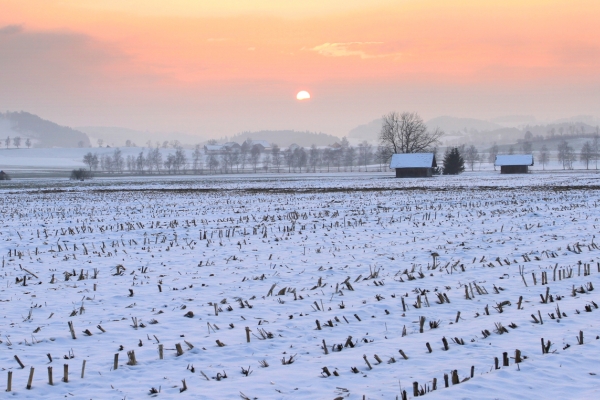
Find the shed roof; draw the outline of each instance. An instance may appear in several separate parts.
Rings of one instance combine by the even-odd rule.
[[[432,168],[437,166],[434,153],[404,153],[402,154],[393,154],[390,164],[390,168]]]
[[[517,155],[496,155],[494,166],[507,166],[511,165],[520,166],[534,166],[533,154],[521,154]]]

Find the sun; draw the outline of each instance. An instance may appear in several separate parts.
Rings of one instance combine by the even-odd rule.
[[[303,91],[298,92],[296,96],[297,100],[301,100],[300,101],[309,99],[311,98],[310,94],[306,91],[303,90]]]

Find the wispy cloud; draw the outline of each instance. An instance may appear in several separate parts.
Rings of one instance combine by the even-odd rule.
[[[364,59],[390,57],[398,57],[403,54],[400,52],[395,52],[383,51],[385,46],[383,42],[352,42],[330,43],[328,42],[314,47],[310,50],[318,53],[324,56],[331,57],[341,57],[356,56]]]

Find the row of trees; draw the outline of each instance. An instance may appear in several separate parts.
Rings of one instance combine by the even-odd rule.
[[[191,172],[196,173],[210,173],[273,172],[318,172],[368,170],[369,166],[378,163],[380,171],[388,163],[391,155],[383,146],[375,148],[365,141],[355,147],[349,145],[346,139],[339,147],[321,149],[314,145],[307,149],[302,147],[294,147],[283,150],[276,145],[265,151],[259,146],[252,146],[249,151],[244,151],[244,146],[240,149],[226,149],[218,153],[205,153],[200,144],[195,147],[190,158],[180,146],[165,157],[159,148],[143,149],[137,155],[128,155],[124,157],[121,150],[117,148],[110,154],[100,155],[90,152],[84,155],[83,161],[90,171],[102,171],[112,173],[167,173],[174,174]]]
[[[20,148],[22,142],[22,138],[20,136],[16,136],[11,139],[8,135],[4,141],[5,145],[5,147],[8,149],[12,143],[15,148]],[[30,148],[32,144],[30,138],[26,138],[25,143],[26,148]]]

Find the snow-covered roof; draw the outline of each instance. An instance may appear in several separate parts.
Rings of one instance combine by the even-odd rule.
[[[207,151],[219,151],[223,150],[224,146],[222,145],[206,145],[204,146]]]
[[[533,156],[532,154],[521,154],[517,155],[497,155],[495,161],[494,166],[506,166],[510,165],[521,166],[530,166],[534,165]]]
[[[270,143],[265,140],[252,140],[251,145],[252,143],[252,146],[256,145],[260,145],[264,147],[264,148],[268,148],[271,146]]]
[[[393,154],[390,164],[390,168],[431,168],[437,166],[435,158],[434,153],[408,153],[404,154]]]

